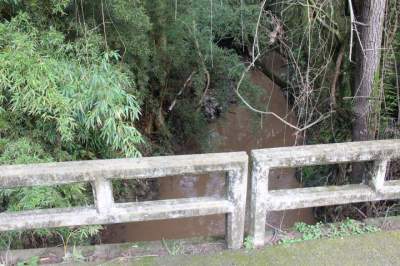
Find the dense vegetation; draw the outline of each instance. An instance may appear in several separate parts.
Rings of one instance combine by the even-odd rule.
[[[190,138],[202,139],[206,135],[205,125],[225,112],[230,104],[240,102],[234,92],[239,81],[245,101],[257,110],[257,90],[243,73],[250,62],[260,66],[264,55],[273,49],[288,61],[286,72],[280,77],[264,69],[265,73],[275,80],[286,92],[299,119],[294,127],[301,129],[318,120],[318,126],[299,131],[306,143],[321,143],[347,141],[352,139],[353,106],[355,61],[350,59],[350,52],[358,48],[349,46],[352,27],[347,1],[318,1],[196,0],[109,0],[87,1],[57,0],[0,0],[0,164],[14,164],[104,158],[129,157],[174,153],[177,146],[182,145]],[[371,138],[398,137],[400,35],[397,29],[399,21],[399,1],[388,1],[385,14],[382,52],[372,94],[367,96],[377,100],[372,104],[369,119]],[[0,211],[6,211],[86,205],[92,202],[91,189],[86,183],[64,186],[0,190]],[[0,234],[0,246],[40,246],[63,241],[90,241],[101,227],[95,226],[72,229],[41,230]],[[334,167],[303,170],[301,180],[310,183],[345,183],[351,180],[338,178],[343,170]],[[147,184],[127,183],[116,183],[119,195],[138,193]],[[315,172],[331,177],[326,181],[314,180]]]
[[[238,5],[229,1],[223,1],[214,7],[215,17],[211,28],[208,16],[209,8],[206,1],[186,2],[175,6],[174,1],[130,1],[120,0],[95,2],[89,1],[4,1],[0,2],[0,111],[0,164],[15,164],[100,158],[133,157],[143,154],[160,154],[173,153],[173,147],[190,137],[202,135],[207,121],[215,118],[226,109],[233,97],[232,87],[244,68],[237,53],[232,49],[225,49],[218,43],[228,37],[231,48],[240,48],[242,33]],[[85,205],[92,202],[90,185],[82,184],[64,186],[27,188],[0,190],[0,209],[10,211]],[[38,230],[31,232],[17,232],[2,234],[1,246],[40,246],[62,241],[87,241],[96,233],[101,227],[85,227],[76,229]],[[258,14],[258,5],[251,5],[243,11],[247,37],[252,31]],[[147,187],[140,184],[118,182],[115,187],[118,194],[143,193],[134,189]]]

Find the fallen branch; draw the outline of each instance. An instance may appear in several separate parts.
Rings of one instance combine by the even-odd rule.
[[[330,104],[332,109],[335,109],[336,107],[336,93],[337,83],[341,72],[340,71],[344,55],[344,45],[340,43],[340,47],[338,55],[336,61],[335,70],[331,86],[330,97]]]
[[[181,95],[182,95],[183,92],[186,88],[190,82],[193,76],[196,72],[194,70],[187,79],[184,84],[180,91],[176,94],[175,98],[168,109],[169,112],[172,111],[172,110],[176,104],[177,100],[177,98]]]

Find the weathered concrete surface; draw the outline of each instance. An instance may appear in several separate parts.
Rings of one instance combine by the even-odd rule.
[[[44,185],[54,185],[66,183],[88,181],[92,183],[95,197],[95,207],[85,207],[65,209],[38,210],[22,212],[0,214],[0,231],[97,224],[107,224],[140,221],[169,219],[218,214],[227,214],[226,238],[229,248],[237,249],[242,246],[243,240],[247,185],[248,159],[246,152],[237,152],[233,153],[224,153],[109,160],[86,161],[14,166],[0,166],[0,187]],[[266,149],[253,151],[251,222],[251,232],[256,246],[263,246],[265,231],[265,217],[269,211],[321,206],[358,202],[400,198],[400,181],[385,182],[384,178],[388,160],[399,157],[400,140],[384,140],[382,141],[359,142]],[[114,204],[110,179],[117,178],[154,178],[171,175],[207,173],[216,171],[227,172],[228,186],[226,193],[227,199],[207,198],[203,197],[195,198],[121,204]],[[324,187],[268,191],[268,185],[270,168],[301,166],[365,160],[375,160],[375,174],[370,185],[354,185],[335,187]]]
[[[251,187],[252,195],[251,193],[250,214],[250,235],[252,236],[254,245],[257,247],[264,245],[265,237],[265,228],[267,212],[267,201],[270,169],[265,165],[257,161],[253,161],[252,174],[251,183]]]
[[[243,243],[245,222],[246,205],[247,183],[248,166],[247,161],[243,168],[237,171],[232,171],[228,172],[228,189],[227,191],[229,203],[233,203],[233,211],[227,212],[226,238],[227,240],[228,248],[236,249],[240,249]]]
[[[191,217],[215,214],[224,213],[231,213],[235,212],[234,206],[230,201],[222,199],[217,199],[209,197],[203,197],[201,198],[191,198],[128,203],[115,204],[113,208],[105,212],[98,213],[95,207],[49,209],[0,214],[0,231],[30,229],[60,227],[65,226],[74,226],[119,223],[133,221],[143,221],[165,219],[171,219],[183,217]],[[240,227],[234,227],[235,232],[242,230]]]
[[[109,224],[129,222],[183,218],[219,214],[227,214],[226,236],[228,248],[239,249],[243,242],[248,168],[248,155],[244,152],[234,152],[230,153],[221,153],[125,159],[82,161],[26,165],[6,166],[0,166],[0,188],[15,187],[55,185],[77,182],[91,182],[96,206],[25,211],[11,213],[7,212],[0,213],[0,231],[44,228],[101,224]],[[199,174],[211,172],[227,172],[228,187],[225,194],[227,198],[201,197],[115,204],[112,190],[111,179],[144,178],[154,178],[182,174]]]
[[[251,233],[256,247],[263,246],[265,237],[265,217],[269,211],[285,210],[361,202],[394,199],[400,198],[400,182],[396,181],[385,182],[385,178],[388,162],[392,159],[400,157],[400,140],[381,140],[377,141],[370,141],[300,146],[253,150],[251,154],[252,162],[252,169],[251,186],[252,190],[251,201]],[[374,167],[371,180],[368,185],[353,185],[274,190],[268,190],[269,177],[271,169],[278,168],[333,164],[348,162],[358,162],[360,161],[374,161]]]
[[[243,168],[243,163],[248,161],[246,152],[234,152],[232,153],[219,153],[150,157],[122,159],[96,160],[63,162],[21,165],[0,166],[0,187],[5,188],[12,187],[45,185],[54,185],[78,182],[86,182],[93,181],[99,178],[109,179],[116,178],[120,179],[145,178],[155,178],[173,175],[189,174],[236,170]]]
[[[334,164],[346,162],[361,161],[368,161],[386,159],[398,158],[400,154],[400,140],[394,139],[389,140],[383,140],[356,142],[339,143],[329,144],[311,145],[254,150],[252,152],[252,157],[256,157],[259,162],[262,162],[272,168],[283,167],[294,167],[307,165],[328,164]]]
[[[363,184],[357,185],[330,186],[322,187],[315,187],[294,189],[276,190],[269,191],[268,195],[266,197],[266,208],[270,211],[293,209],[324,206],[336,205],[371,201],[388,200],[400,198],[400,181],[393,181],[390,185],[386,185],[381,188],[379,192],[375,192],[373,188]]]
[[[176,266],[197,265],[201,266],[205,265],[210,266],[214,265],[218,266],[231,265],[336,265],[340,266],[353,265],[400,265],[400,231],[393,231],[391,232],[381,232],[339,239],[328,239],[308,241],[287,245],[270,246],[259,250],[245,251],[226,251],[210,255],[184,256],[148,257],[115,260],[100,265],[167,265]]]
[[[382,160],[378,160],[374,162],[374,166],[373,173],[375,173],[375,174],[370,182],[371,187],[376,191],[379,192],[384,188],[385,183],[385,179],[388,166],[390,162],[390,160],[386,159]]]

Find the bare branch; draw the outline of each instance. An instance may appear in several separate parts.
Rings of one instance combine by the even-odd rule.
[[[184,84],[180,91],[177,93],[175,98],[168,109],[168,111],[172,111],[172,110],[176,104],[177,100],[177,98],[181,95],[182,95],[183,92],[189,84],[193,76],[196,72],[194,70],[187,79]]]
[[[320,116],[319,118],[312,122],[301,128],[289,122],[285,119],[273,112],[269,111],[263,111],[258,109],[254,107],[244,99],[240,92],[240,88],[245,76],[251,68],[255,66],[256,61],[258,60],[261,55],[260,50],[259,52],[258,36],[262,15],[264,11],[266,0],[261,3],[258,19],[255,30],[255,33],[252,50],[252,61],[246,68],[243,72],[238,83],[237,84],[235,92],[239,98],[251,111],[265,115],[271,115],[273,116],[286,125],[294,129],[299,132],[301,132],[317,124],[330,116],[331,112]],[[296,63],[296,68],[299,73],[301,78],[302,78],[300,70],[298,65]]]
[[[243,72],[240,79],[238,83],[235,91],[237,95],[240,99],[248,108],[254,112],[266,115],[272,115],[286,125],[294,129],[299,132],[303,131],[317,124],[327,118],[332,114],[330,113],[321,116],[316,120],[304,127],[300,128],[287,121],[275,113],[270,111],[263,111],[255,108],[245,100],[243,96],[240,94],[239,90],[245,76],[249,70],[253,67],[254,67],[255,62],[258,58],[261,55],[257,55],[254,59],[256,60],[252,62],[251,62],[247,68]]]

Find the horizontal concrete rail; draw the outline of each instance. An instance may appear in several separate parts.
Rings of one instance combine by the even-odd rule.
[[[266,207],[268,211],[277,211],[295,209],[314,207],[333,205],[346,204],[370,201],[389,200],[400,198],[400,182],[394,182],[390,185],[385,185],[384,189],[380,192],[376,192],[367,185],[348,185],[338,186],[316,187],[293,189],[273,190],[268,192]]]
[[[112,179],[113,178],[123,179],[138,178],[156,178],[166,176],[185,174],[236,170],[242,167],[244,162],[247,158],[247,154],[243,152],[235,153],[221,153],[171,156],[149,157],[126,159],[97,160],[34,164],[22,165],[0,166],[0,187],[6,188],[11,187],[25,186],[65,184],[69,183],[91,181],[100,178]]]
[[[251,155],[261,163],[267,165],[271,168],[290,167],[304,166],[326,164],[334,164],[348,162],[365,161],[369,161],[381,159],[389,159],[395,157],[397,157],[400,151],[400,140],[380,140],[376,141],[354,142],[327,144],[297,146],[276,148],[253,150]]]
[[[95,199],[95,206],[58,209],[51,209],[26,211],[11,213],[5,212],[0,214],[0,231],[58,227],[130,222],[190,217],[217,214],[227,214],[227,222],[226,235],[228,248],[241,248],[243,241],[245,209],[247,187],[248,155],[244,152],[236,152],[234,153],[222,153],[125,159],[82,161],[9,166],[0,166],[0,187],[5,188],[17,187],[58,185],[79,182],[91,182]],[[126,203],[115,203],[113,197],[111,179],[156,178],[173,175],[210,173],[208,172],[226,172],[228,184],[226,198],[212,198],[206,197]]]
[[[13,213],[3,213],[0,220],[0,231],[29,229],[58,227],[63,226],[74,226],[104,224],[119,223],[135,221],[145,221],[161,219],[167,219],[227,213],[233,212],[234,207],[232,203],[227,200],[204,197],[202,198],[196,198],[168,200],[162,200],[150,202],[139,202],[118,204],[108,212],[99,214],[95,208],[87,207],[68,208],[58,209],[35,210]]]
[[[379,141],[372,141],[302,146],[254,150],[252,154],[251,215],[251,233],[255,246],[264,246],[266,217],[269,211],[275,211],[342,204],[370,201],[396,199],[400,198],[400,181],[385,181],[386,170],[389,160],[400,157],[400,140],[383,140]],[[374,166],[372,179],[368,185],[353,185],[318,187],[275,190],[268,190],[268,178],[270,170],[275,168],[298,167],[302,166],[331,164],[362,161],[374,161]]]

